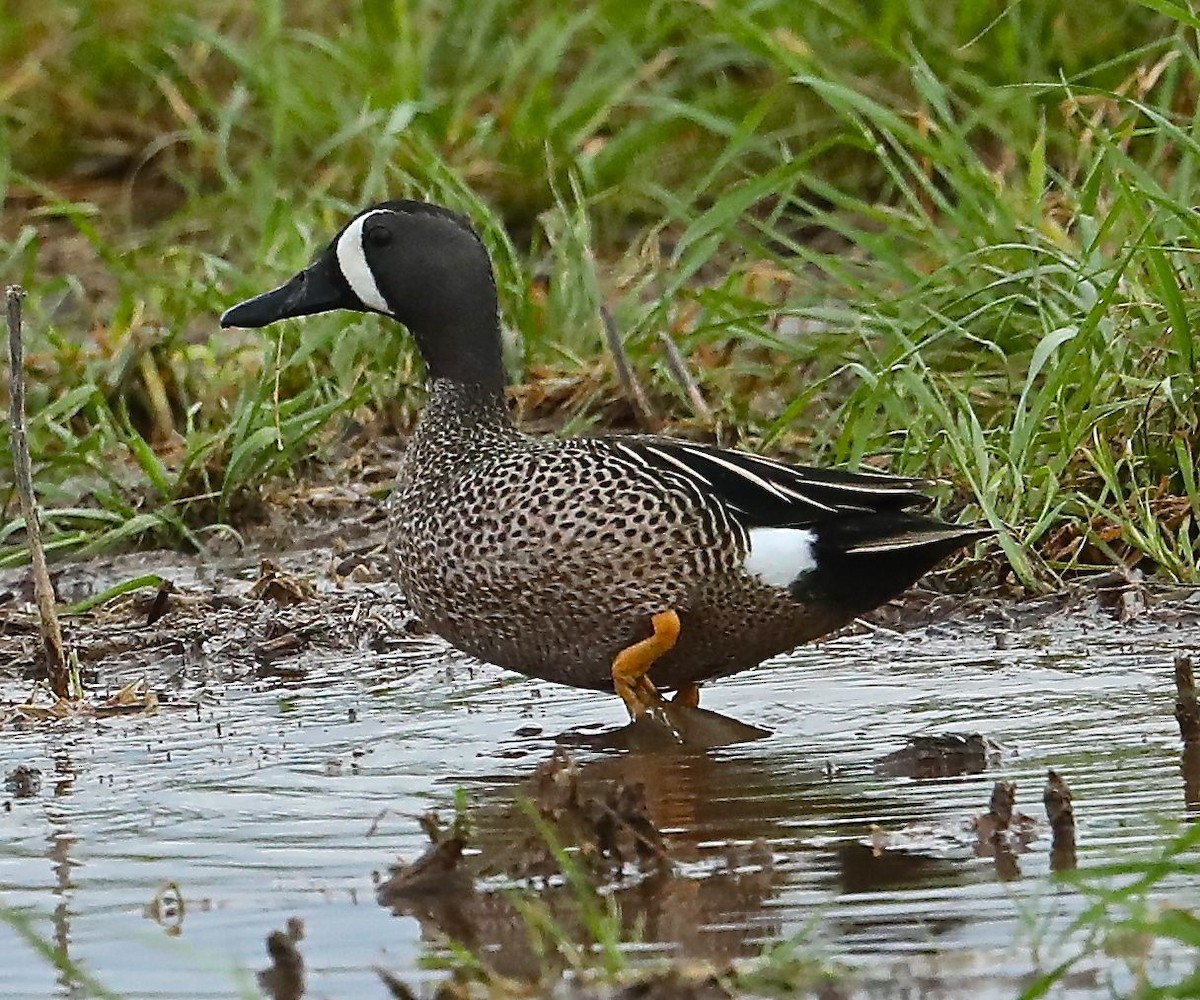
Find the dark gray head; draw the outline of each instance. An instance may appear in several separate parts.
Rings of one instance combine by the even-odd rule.
[[[410,200],[393,200],[373,205],[352,218],[310,266],[280,287],[232,307],[221,318],[222,327],[261,327],[282,319],[341,309],[380,313],[398,320],[412,332],[432,378],[446,378],[498,392],[503,386],[496,290],[490,259],[477,233],[465,218],[441,206]]]

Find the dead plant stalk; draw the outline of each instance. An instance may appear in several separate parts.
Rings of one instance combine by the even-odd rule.
[[[26,293],[20,285],[11,285],[6,288],[6,313],[9,345],[10,383],[11,442],[15,482],[25,523],[30,552],[35,596],[51,688],[56,696],[64,699],[69,697],[69,676],[59,621],[56,613],[54,591],[49,575],[40,530],[40,514],[34,494],[32,468],[25,418],[25,387],[22,333],[22,301]]]
[[[651,406],[648,397],[637,378],[633,366],[614,318],[606,307],[601,306],[600,312],[606,340],[614,362],[615,371],[623,392],[633,408],[639,426],[646,431],[657,431],[657,419]]]

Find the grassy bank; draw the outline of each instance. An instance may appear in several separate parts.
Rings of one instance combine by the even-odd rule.
[[[627,423],[597,312],[610,306],[664,426],[820,463],[863,463],[947,479],[945,513],[996,525],[1009,577],[1039,588],[1080,567],[1141,563],[1176,578],[1195,580],[1200,436],[1192,324],[1199,220],[1191,208],[1196,167],[1197,22],[1181,3],[1103,0],[1092,6],[972,3],[884,0],[872,4],[543,2],[341,4],[53,0],[0,21],[0,194],[4,194],[0,273],[29,287],[31,432],[52,547],[64,553],[138,542],[201,546],[212,531],[243,523],[270,477],[316,477],[356,428],[403,429],[421,403],[420,372],[406,339],[379,336],[377,320],[328,316],[257,337],[216,330],[219,310],[300,267],[356,206],[389,195],[425,195],[471,213],[495,253],[509,341],[510,370],[527,405],[572,429]],[[698,409],[667,363],[664,332],[678,345],[707,405]],[[11,498],[0,526],[0,561],[24,558]]]

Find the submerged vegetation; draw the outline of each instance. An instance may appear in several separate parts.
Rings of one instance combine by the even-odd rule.
[[[32,443],[51,550],[88,552],[132,542],[196,546],[252,517],[264,481],[316,475],[347,448],[408,424],[421,401],[420,372],[407,339],[380,335],[376,318],[330,316],[263,335],[218,331],[220,309],[302,265],[351,210],[387,195],[428,196],[471,214],[496,258],[512,373],[526,410],[572,430],[630,422],[605,342],[599,307],[609,307],[662,427],[817,462],[871,465],[949,480],[945,513],[996,526],[1007,579],[1037,589],[1078,568],[1136,564],[1195,581],[1200,500],[1200,436],[1193,334],[1200,220],[1192,206],[1198,147],[1196,17],[1174,0],[1102,0],[1096,5],[933,3],[649,2],[340,4],[54,0],[0,21],[0,271],[28,287]],[[26,558],[9,489],[0,526],[0,561]],[[700,397],[680,380],[670,348],[678,348]]]

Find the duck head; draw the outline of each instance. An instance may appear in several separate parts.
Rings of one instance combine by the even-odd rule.
[[[234,306],[221,316],[221,327],[259,328],[280,320],[342,309],[383,314],[403,324],[414,338],[426,362],[430,379],[444,378],[494,391],[502,390],[504,382],[494,276],[486,248],[467,219],[445,208],[415,200],[385,201],[365,209],[348,222],[310,266],[279,287]]]

